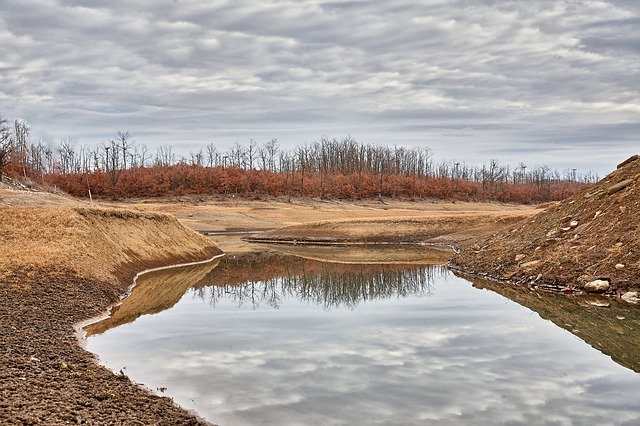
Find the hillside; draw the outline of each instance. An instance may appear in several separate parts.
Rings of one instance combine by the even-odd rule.
[[[640,251],[637,244],[640,239],[640,222],[637,215],[640,204],[640,160],[636,154],[619,165],[617,169],[593,186],[584,189],[575,195],[548,208],[530,219],[463,249],[459,256],[451,264],[456,268],[469,272],[515,283],[564,292],[586,292],[624,295],[626,301],[637,301],[637,291],[640,287]]]

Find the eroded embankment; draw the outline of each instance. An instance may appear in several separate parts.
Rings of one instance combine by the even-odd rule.
[[[462,252],[452,261],[454,268],[502,281],[556,291],[598,293],[622,296],[626,301],[637,302],[640,288],[640,251],[637,244],[640,239],[640,222],[637,216],[640,205],[640,159],[636,155],[619,165],[617,169],[592,187],[587,188],[570,198],[553,205],[530,219],[463,248]]]
[[[75,323],[99,314],[121,297],[137,271],[167,264],[203,260],[220,253],[219,249],[204,237],[180,225],[173,216],[116,209],[51,206],[47,207],[0,207],[0,339],[3,349],[0,355],[0,422],[12,424],[57,424],[71,422],[149,424],[194,424],[200,422],[196,417],[175,406],[170,399],[158,397],[132,383],[125,375],[119,376],[96,364],[92,355],[78,345],[73,327]]]

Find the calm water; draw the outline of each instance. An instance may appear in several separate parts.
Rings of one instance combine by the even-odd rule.
[[[490,423],[569,424],[640,423],[640,375],[620,365],[573,334],[520,305],[493,292],[476,288],[441,267],[389,266],[342,266],[308,261],[280,259],[270,263],[260,259],[244,262],[227,258],[222,264],[199,273],[175,270],[148,279],[150,285],[184,275],[180,281],[191,287],[182,297],[174,295],[150,302],[150,307],[136,301],[135,307],[122,307],[123,320],[107,323],[108,331],[88,338],[87,349],[99,355],[101,362],[116,372],[121,369],[134,380],[175,399],[179,404],[219,424],[417,424],[440,423],[486,424]],[[151,315],[162,303],[172,308]],[[147,284],[139,282],[141,293]]]

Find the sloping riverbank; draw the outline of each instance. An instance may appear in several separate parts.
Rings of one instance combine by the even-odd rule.
[[[636,155],[621,163],[618,168],[596,184],[583,190],[574,196],[548,208],[530,219],[466,246],[453,261],[454,268],[500,281],[571,293],[581,292],[617,295],[629,302],[640,302],[640,250],[636,247],[640,236],[640,222],[637,217],[637,212],[640,207],[640,158]]]
[[[74,329],[75,323],[100,314],[126,292],[135,273],[148,268],[177,263],[208,259],[221,252],[211,241],[182,225],[170,215],[138,212],[121,209],[96,208],[73,205],[28,207],[0,207],[0,340],[4,349],[0,355],[0,422],[12,424],[57,424],[69,422],[147,424],[197,424],[202,420],[174,405],[170,399],[157,396],[130,381],[124,374],[116,375],[95,363],[93,356],[78,345]]]

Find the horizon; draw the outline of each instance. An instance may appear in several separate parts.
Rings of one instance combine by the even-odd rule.
[[[147,144],[152,152],[161,145],[171,145],[184,157],[213,141],[222,151],[255,138],[260,143],[276,138],[284,150],[319,140],[322,135],[339,138],[350,136],[366,144],[432,148],[435,161],[458,160],[477,166],[495,158],[505,164],[545,165],[558,170],[575,168],[604,176],[637,151],[640,107],[637,84],[640,67],[640,5],[631,1],[549,2],[434,1],[430,2],[323,1],[240,3],[184,1],[143,4],[115,1],[96,7],[69,0],[7,1],[0,15],[0,81],[0,114],[10,119],[25,119],[32,127],[31,139],[54,145],[67,138],[92,145],[112,139],[117,130],[130,131],[135,141]]]

